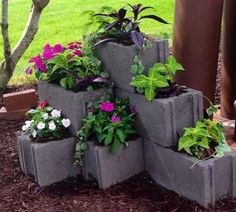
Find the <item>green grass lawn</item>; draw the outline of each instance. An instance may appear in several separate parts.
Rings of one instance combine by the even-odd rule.
[[[145,0],[137,1],[133,0],[129,1],[111,0],[52,0],[48,6],[44,11],[41,18],[39,30],[33,42],[22,58],[17,67],[14,75],[11,84],[18,83],[24,83],[28,80],[32,80],[32,77],[30,78],[25,77],[24,70],[27,66],[27,62],[30,57],[41,52],[43,46],[47,43],[54,44],[58,43],[67,44],[68,42],[81,39],[84,32],[84,24],[88,21],[88,17],[79,15],[84,11],[89,10],[96,10],[103,6],[111,6],[117,8],[121,6],[125,6],[126,2],[132,3],[141,3],[147,6],[153,6],[156,10],[150,12],[160,16],[169,22],[169,25],[163,25],[151,20],[142,24],[142,30],[150,34],[164,37],[171,39],[172,34],[173,20],[174,0]],[[27,21],[31,0],[9,0],[9,27],[10,39],[13,47],[20,37]],[[2,39],[0,39],[0,59],[2,59]]]

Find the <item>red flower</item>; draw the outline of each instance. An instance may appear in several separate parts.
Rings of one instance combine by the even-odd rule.
[[[44,102],[39,102],[37,107],[38,109],[42,109],[48,106],[48,101],[42,101]]]

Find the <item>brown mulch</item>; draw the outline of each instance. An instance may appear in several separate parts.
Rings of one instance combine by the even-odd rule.
[[[21,91],[29,89],[33,89],[37,90],[37,84],[24,84],[22,85],[14,85],[8,86],[4,92],[5,93],[9,93]]]
[[[53,211],[57,212],[64,211],[125,211],[170,211],[174,212],[181,211],[231,211],[236,208],[236,201],[225,200],[218,202],[215,209],[205,210],[197,204],[186,199],[173,192],[167,190],[159,186],[145,173],[138,175],[123,183],[112,187],[105,191],[99,190],[95,181],[87,182],[83,181],[82,177],[72,178],[63,182],[55,184],[49,187],[42,189],[35,183],[32,177],[25,176],[21,173],[16,147],[16,141],[15,132],[21,128],[23,121],[5,121],[1,120],[0,123],[0,207],[0,212],[11,211]]]

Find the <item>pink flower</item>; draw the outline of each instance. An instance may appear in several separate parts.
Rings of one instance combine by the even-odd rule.
[[[55,54],[63,52],[63,46],[60,44],[56,44],[53,48],[53,53]]]
[[[116,122],[114,123],[119,122],[121,121],[121,120],[119,116],[112,116],[111,120],[113,121],[111,122]]]
[[[47,69],[47,65],[46,64],[42,64],[39,68],[39,70],[43,73],[45,73]]]
[[[34,70],[30,67],[31,68],[27,68],[25,71],[25,73],[31,75],[33,71]]]
[[[54,53],[51,46],[48,44],[47,43],[44,47],[43,56],[44,59],[49,60],[53,58],[54,57]]]
[[[75,55],[79,57],[83,56],[82,55],[82,52],[80,50],[76,50],[72,53]]]
[[[34,63],[34,67],[38,69],[42,66],[43,62],[43,61],[40,55],[39,55],[35,57],[32,57],[29,61],[29,63]]]
[[[102,102],[100,106],[100,110],[108,112],[113,112],[115,108],[114,103],[104,102]]]

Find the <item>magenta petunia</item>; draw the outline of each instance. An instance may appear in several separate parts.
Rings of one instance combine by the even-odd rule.
[[[136,114],[136,107],[134,106],[133,105],[130,109],[130,110],[132,114]]]
[[[120,122],[121,120],[119,116],[112,116],[111,121],[117,123],[115,122]]]
[[[68,43],[68,49],[74,50],[75,49],[80,49],[81,47],[81,42],[70,42],[72,43]]]
[[[114,103],[104,102],[102,102],[100,106],[100,110],[108,112],[113,112],[115,108],[115,107]]]
[[[53,53],[55,54],[63,52],[63,46],[60,44],[56,44],[53,48]]]
[[[47,68],[46,64],[42,64],[39,68],[39,72],[40,71],[43,73],[45,73],[47,69]]]
[[[31,75],[33,71],[34,70],[30,67],[26,69],[25,72],[27,74]]]

